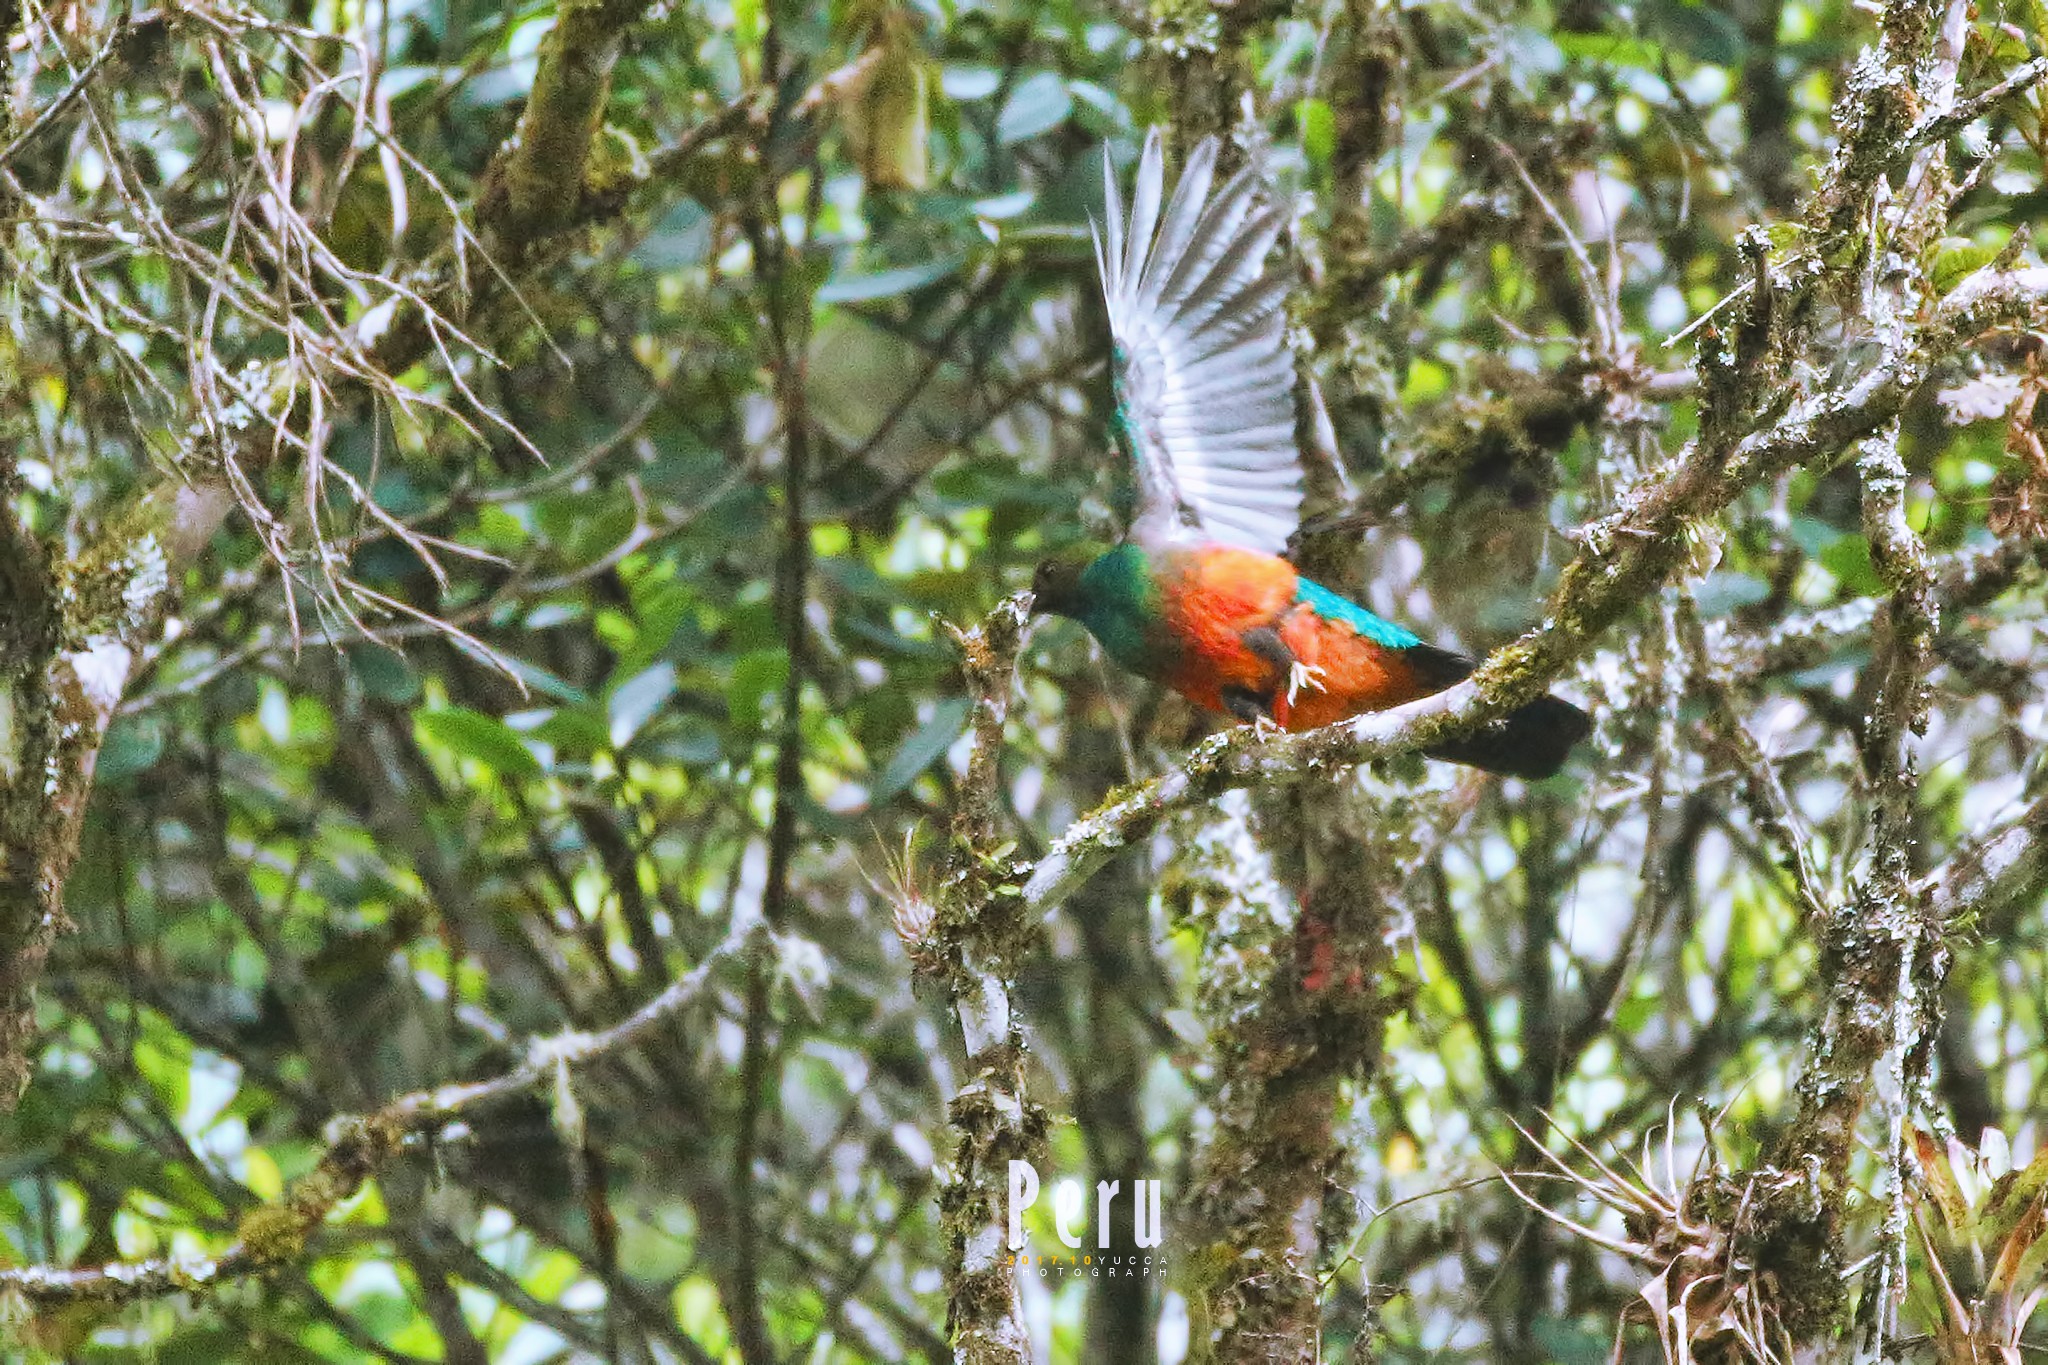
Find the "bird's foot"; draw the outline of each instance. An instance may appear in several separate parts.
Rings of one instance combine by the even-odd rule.
[[[1326,674],[1321,667],[1302,663],[1297,659],[1290,664],[1286,695],[1290,707],[1295,703],[1298,692],[1305,687],[1318,692],[1325,690]]]
[[[1268,739],[1284,734],[1284,729],[1268,713],[1260,712],[1251,722],[1256,735],[1262,739]]]

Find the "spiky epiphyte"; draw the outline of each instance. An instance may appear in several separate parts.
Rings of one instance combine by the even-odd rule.
[[[1944,1142],[1923,1131],[1914,1134],[1922,1181],[1913,1190],[1913,1208],[1921,1255],[1910,1283],[1909,1300],[1942,1365],[2021,1362],[2022,1335],[2032,1314],[2048,1295],[2048,1146],[2020,1170],[2011,1169],[2009,1144],[2001,1132],[1989,1128],[1975,1153],[1952,1138]]]
[[[918,884],[915,849],[915,830],[905,831],[901,853],[884,845],[882,852],[884,865],[881,877],[866,876],[872,890],[891,905],[893,926],[916,967],[921,971],[934,970],[935,962],[931,955],[930,937],[936,914],[932,901],[924,895]]]
[[[1793,1359],[1793,1344],[1775,1314],[1776,1277],[1758,1258],[1753,1217],[1761,1192],[1755,1186],[1773,1177],[1756,1173],[1745,1182],[1732,1180],[1717,1158],[1710,1124],[1700,1156],[1681,1181],[1675,1157],[1675,1111],[1666,1121],[1661,1162],[1653,1158],[1647,1137],[1640,1162],[1625,1155],[1612,1164],[1566,1134],[1573,1152],[1592,1168],[1590,1175],[1552,1152],[1524,1129],[1523,1135],[1554,1169],[1534,1174],[1546,1179],[1564,1178],[1585,1196],[1620,1214],[1624,1235],[1618,1238],[1561,1214],[1528,1192],[1515,1176],[1502,1172],[1502,1179],[1532,1210],[1582,1239],[1624,1257],[1650,1272],[1638,1287],[1638,1300],[1618,1324],[1614,1359],[1622,1359],[1623,1335],[1631,1322],[1646,1322],[1657,1335],[1663,1358],[1672,1365],[1735,1359],[1773,1365]]]

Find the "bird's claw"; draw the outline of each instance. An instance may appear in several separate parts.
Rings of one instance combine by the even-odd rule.
[[[1262,712],[1253,718],[1252,725],[1256,736],[1261,739],[1267,739],[1283,734],[1285,730],[1269,715]]]
[[[1325,689],[1326,675],[1323,668],[1296,660],[1290,664],[1286,696],[1291,707],[1294,703],[1298,692],[1304,687],[1320,692]]]

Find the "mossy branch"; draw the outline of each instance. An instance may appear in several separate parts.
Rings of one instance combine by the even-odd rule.
[[[311,1236],[382,1167],[413,1143],[431,1138],[451,1123],[546,1086],[565,1084],[569,1075],[645,1041],[702,999],[723,962],[773,944],[764,926],[755,923],[741,929],[704,956],[695,967],[618,1024],[597,1033],[573,1033],[534,1042],[522,1064],[491,1078],[405,1094],[369,1114],[344,1116],[330,1122],[328,1144],[312,1171],[297,1180],[277,1203],[259,1205],[241,1216],[233,1243],[219,1255],[206,1258],[161,1258],[74,1268],[35,1266],[0,1269],[0,1323],[23,1310],[42,1311],[74,1304],[114,1305],[198,1290],[299,1261]]]
[[[534,239],[555,233],[576,220],[591,186],[592,158],[623,33],[644,8],[643,0],[562,0],[554,26],[541,41],[534,83],[514,136],[501,154],[499,168],[505,191],[504,207],[492,224],[503,241],[515,251]]]
[[[1345,1242],[1354,1212],[1348,1200],[1327,1197],[1345,1184],[1349,1158],[1339,1118],[1343,1083],[1367,1090],[1383,1053],[1387,1020],[1403,1006],[1410,986],[1395,966],[1396,927],[1410,909],[1403,890],[1437,849],[1423,832],[1452,825],[1434,792],[1372,791],[1357,782],[1321,777],[1263,791],[1217,815],[1197,839],[1188,897],[1205,941],[1198,999],[1214,1064],[1198,1083],[1214,1124],[1196,1157],[1190,1198],[1197,1228],[1181,1280],[1193,1320],[1207,1325],[1215,1361],[1315,1362],[1323,1275],[1322,1250]],[[1293,897],[1279,897],[1274,873],[1290,883]]]
[[[1000,835],[1000,762],[1016,660],[1030,611],[1030,594],[1017,594],[1001,603],[971,631],[949,630],[960,652],[973,710],[973,748],[951,831],[951,851],[929,942],[921,947],[946,982],[967,1055],[967,1076],[951,1100],[948,1114],[958,1135],[953,1177],[939,1195],[947,1243],[948,1330],[959,1365],[1024,1365],[1033,1358],[1015,1271],[1005,1247],[1008,1161],[1032,1156],[1043,1141],[1046,1118],[1024,1093],[1024,1041],[1013,1011],[1007,975],[1032,940],[1036,924],[1022,914],[1016,872]]]
[[[229,498],[170,483],[137,500],[72,561],[52,567],[40,542],[10,517],[0,537],[0,687],[0,919],[0,1107],[12,1107],[29,1081],[35,988],[52,943],[68,925],[61,898],[76,855],[97,757],[137,652],[162,626],[177,578],[218,528]]]
[[[1305,774],[1421,748],[1479,726],[1536,697],[1608,630],[1658,594],[1710,562],[1716,522],[1741,495],[1798,468],[1824,469],[1861,444],[1868,478],[1884,489],[1898,416],[1942,362],[1997,327],[2038,325],[2048,293],[2048,270],[2016,268],[2017,245],[1936,302],[1912,265],[1950,207],[1945,175],[1920,175],[1892,219],[1888,170],[1940,136],[1955,99],[1956,64],[1934,60],[1943,6],[1903,0],[1886,11],[1881,42],[1859,62],[1836,112],[1843,140],[1785,248],[1756,228],[1739,241],[1749,272],[1720,321],[1699,328],[1700,434],[1675,461],[1642,476],[1608,513],[1584,526],[1541,626],[1491,656],[1467,682],[1436,696],[1304,735],[1268,736],[1242,730],[1211,737],[1171,772],[1113,798],[1063,833],[1024,880],[1024,909],[1049,912],[1117,851],[1148,836],[1164,818],[1234,789],[1298,783]],[[1832,939],[1862,916],[1829,915],[1807,882],[1816,930],[1833,944],[1825,985],[1838,1005],[1819,1026],[1815,1063],[1802,1083],[1802,1130],[1824,1124],[1837,1140],[1784,1145],[1785,1163],[1759,1169],[1758,1237],[1782,1288],[1781,1318],[1801,1341],[1837,1326],[1845,1293],[1840,1272],[1845,1158],[1877,1065],[1887,1057],[1899,1114],[1925,1063],[1926,1002],[1947,958],[1902,864],[1915,785],[1905,736],[1921,711],[1940,586],[1902,519],[1903,481],[1872,510],[1872,552],[1888,565],[1894,592],[1884,613],[1896,647],[1878,734],[1866,737],[1866,759],[1885,811],[1887,860],[1860,896],[1898,951],[1865,955]],[[1817,351],[1823,303],[1852,298],[1877,326],[1877,354],[1871,364],[1820,383],[1793,384],[1787,376],[1827,372]],[[2048,74],[2028,67],[1979,98],[2003,98]],[[1890,1301],[1896,1275],[1878,1283],[1873,1301]],[[2033,858],[2008,849],[2008,862],[2032,864]],[[1844,1032],[1870,1022],[1867,1039]]]
[[[46,553],[39,540],[10,514],[0,518],[0,1103],[11,1107],[28,1080],[26,1056],[33,1033],[32,994],[50,943],[63,923],[60,898],[45,875],[56,812],[47,789],[61,730],[59,693],[53,671],[61,639],[61,615]]]
[[[1752,633],[1732,630],[1720,622],[1705,625],[1705,647],[1720,674],[1736,684],[1808,670],[1865,645],[1884,599],[1870,596],[1787,617],[1765,631]],[[1991,546],[1966,548],[1931,561],[1932,598],[1945,625],[2023,585],[2036,585],[2048,569],[2048,541],[2005,540]],[[1936,652],[1946,652],[1957,637],[1951,632],[1936,636]]]
[[[190,444],[178,460],[179,473],[142,490],[72,562],[49,567],[25,530],[13,529],[3,550],[0,639],[21,637],[8,652],[0,743],[0,883],[0,1105],[11,1105],[27,1082],[33,990],[53,938],[65,928],[60,891],[71,870],[99,747],[139,653],[156,638],[175,582],[200,555],[238,499],[269,538],[282,532],[240,470],[267,462],[266,435],[293,446],[294,398],[308,380],[298,361],[285,359],[242,376],[239,420],[201,409],[189,424]],[[333,354],[350,356],[355,377],[383,384],[445,343],[452,317],[517,287],[505,263],[526,263],[536,245],[623,203],[624,191],[653,178],[649,167],[615,175],[596,164],[593,151],[622,34],[645,7],[636,0],[567,0],[540,51],[535,87],[517,131],[488,171],[476,214],[488,249],[469,253],[468,269],[441,280],[409,279],[344,335]],[[739,125],[755,106],[751,96],[731,103],[661,157],[664,171]],[[60,105],[85,90],[97,65],[76,80]]]

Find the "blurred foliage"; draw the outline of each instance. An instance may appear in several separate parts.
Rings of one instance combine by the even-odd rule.
[[[1560,223],[1606,272],[1644,374],[1684,370],[1677,333],[1741,279],[1740,229],[1787,216],[1830,147],[1829,105],[1873,20],[1849,0],[1279,6],[850,0],[769,12],[760,0],[681,0],[634,25],[613,75],[600,155],[661,168],[447,341],[380,388],[336,386],[325,460],[357,484],[309,491],[291,458],[245,469],[280,524],[229,523],[108,735],[63,939],[41,991],[46,1041],[31,1090],[0,1126],[0,1253],[19,1265],[214,1253],[321,1154],[327,1122],[409,1091],[508,1070],[532,1039],[621,1020],[772,900],[817,970],[752,998],[736,978],[646,1046],[385,1168],[290,1270],[199,1294],[16,1322],[28,1350],[86,1360],[740,1360],[750,1313],[783,1359],[947,1359],[935,1187],[961,1061],[943,1001],[916,987],[888,892],[892,855],[943,837],[963,763],[967,704],[937,618],[976,619],[1049,552],[1112,533],[1089,227],[1104,146],[1125,166],[1149,123],[1232,119],[1201,101],[1243,90],[1263,115],[1241,129],[1299,208],[1296,237],[1312,268],[1301,315],[1356,494],[1402,483],[1369,530],[1321,544],[1338,585],[1432,638],[1483,651],[1531,622],[1578,526],[1695,430],[1683,383],[1629,415],[1583,406],[1593,317]],[[1411,998],[1370,1081],[1343,1092],[1349,1175],[1326,1192],[1325,1357],[1602,1359],[1639,1286],[1629,1269],[1476,1176],[1531,1161],[1546,1114],[1593,1149],[1627,1149],[1703,1096],[1725,1144],[1754,1151],[1781,1125],[1813,1005],[1814,957],[1794,903],[1680,679],[1668,605],[1651,603],[1565,686],[1599,713],[1600,733],[1566,776],[1532,788],[1411,761],[1364,780],[1422,789],[1436,851],[1399,897]],[[12,66],[21,111],[52,106],[111,34],[115,68],[10,157],[7,174],[58,226],[17,223],[1,385],[27,515],[54,542],[75,543],[179,459],[194,345],[226,376],[299,344],[263,317],[263,267],[222,229],[250,194],[250,141],[271,140],[331,261],[278,307],[355,321],[370,307],[338,281],[446,271],[492,155],[513,130],[556,6],[441,0],[211,0],[142,14],[90,1],[28,8]],[[1212,959],[1158,887],[1200,822],[1130,853],[1057,916],[1019,982],[1035,1093],[1057,1118],[1044,1169],[1087,1180],[1164,1178],[1168,1248],[1201,1273],[1174,1221],[1221,1077],[1194,1008]],[[1925,867],[2042,792],[2039,586],[1957,614],[1923,751]],[[1203,722],[1107,668],[1076,630],[1050,625],[1027,653],[1005,770],[1016,839],[1028,854],[1117,785],[1165,767]],[[1964,361],[1906,420],[1911,517],[1937,555],[2033,532],[2048,476],[2034,432],[2035,350]],[[2042,1144],[2048,947],[2039,897],[1957,939],[1933,1109],[1966,1138],[1996,1127],[2021,1154]],[[1699,612],[1735,636],[1879,592],[1849,471],[1811,469],[1745,499],[1704,549]],[[1804,817],[1825,889],[1845,893],[1868,825],[1853,757],[1868,646],[1847,637],[1814,663],[1758,683],[1745,717]],[[1027,1310],[1055,1360],[1180,1359],[1189,1349],[1185,1282],[1026,1279]],[[2028,96],[1964,130],[1959,156],[1989,159],[1932,278],[1951,285],[2047,210],[2041,107]],[[1964,66],[1972,90],[2042,46],[2039,5],[1986,0]],[[245,312],[212,301],[134,224],[151,212],[217,260]],[[661,155],[717,110],[774,86],[780,111],[675,161]],[[368,125],[316,89],[324,71],[376,86]],[[328,591],[331,570],[462,632]],[[808,441],[801,515],[790,516],[791,423]],[[229,80],[273,117],[253,129],[221,97]],[[764,280],[762,245],[780,233],[794,267]],[[777,793],[784,726],[796,737],[797,785]],[[1856,366],[1858,319],[1829,323]]]

